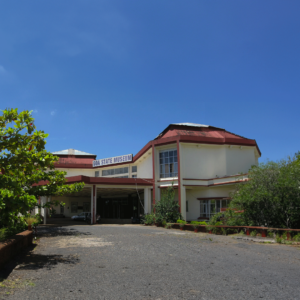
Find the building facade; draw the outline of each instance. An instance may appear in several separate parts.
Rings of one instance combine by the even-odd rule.
[[[135,155],[127,155],[97,160],[96,155],[91,154],[72,149],[54,152],[59,158],[56,168],[67,172],[68,183],[85,182],[84,190],[75,195],[69,195],[55,198],[67,204],[63,207],[55,207],[57,213],[63,213],[66,217],[70,217],[81,212],[92,212],[92,224],[96,219],[96,215],[100,214],[102,219],[112,220],[119,219],[129,220],[138,217],[139,214],[150,213],[155,203],[160,200],[162,190],[170,186],[175,187],[175,199],[179,204],[182,217],[187,221],[203,219],[207,219],[227,206],[235,184],[247,179],[247,173],[251,166],[258,164],[258,158],[262,156],[255,140],[246,138],[216,127],[205,125],[189,123],[181,123],[177,124],[171,124],[154,139],[149,142]],[[48,201],[45,197],[42,201]]]

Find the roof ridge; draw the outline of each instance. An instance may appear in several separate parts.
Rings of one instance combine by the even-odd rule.
[[[86,152],[71,148],[67,149],[58,151],[52,152],[52,154],[57,155],[82,155],[97,156],[94,154],[88,153]]]

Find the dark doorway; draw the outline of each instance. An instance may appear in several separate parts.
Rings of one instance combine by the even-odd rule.
[[[97,203],[97,211],[103,219],[126,219],[137,218],[138,216],[139,206],[139,202],[137,197],[133,197],[129,196],[127,197],[105,198],[98,198]]]

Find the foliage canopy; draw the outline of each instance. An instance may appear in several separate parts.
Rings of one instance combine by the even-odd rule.
[[[300,228],[300,175],[299,152],[294,157],[276,162],[271,162],[263,163],[250,169],[248,174],[249,178],[248,182],[237,185],[236,190],[233,194],[233,199],[229,207],[244,211],[241,217],[241,222],[251,226],[264,226],[276,228]]]
[[[34,123],[34,119],[29,111],[23,111],[19,113],[17,109],[5,109],[0,117],[0,216],[0,227],[10,227],[20,221],[20,214],[24,215],[36,206],[38,197],[42,196],[59,195],[76,192],[82,189],[84,184],[78,183],[70,185],[66,185],[65,172],[55,170],[54,163],[58,161],[58,157],[54,156],[49,152],[45,150],[46,138],[48,135],[42,131],[36,130]],[[49,206],[55,203],[48,203],[45,205]],[[40,181],[45,184],[39,185]]]

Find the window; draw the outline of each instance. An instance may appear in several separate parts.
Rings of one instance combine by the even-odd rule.
[[[71,202],[71,213],[77,213],[78,211],[78,202]]]
[[[118,168],[114,169],[102,170],[102,176],[109,176],[113,175],[124,174],[128,173],[128,167],[123,167],[125,168]]]
[[[137,178],[137,175],[132,175],[132,178]]]
[[[221,211],[221,208],[226,208],[228,205],[230,200],[225,199],[221,200],[218,200],[212,199],[210,200],[200,200],[200,218],[210,218],[215,214]]]
[[[99,171],[95,171],[95,177],[99,177]]]
[[[138,172],[137,171],[137,166],[132,166],[132,173]]]
[[[188,212],[188,201],[186,201],[186,212]]]
[[[177,154],[177,150],[173,150],[175,149],[171,150],[162,151],[159,153],[160,171],[160,178],[178,177],[178,167]]]

